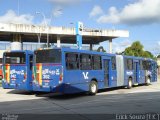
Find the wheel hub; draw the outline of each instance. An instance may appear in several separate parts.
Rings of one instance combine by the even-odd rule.
[[[132,83],[130,79],[129,83],[129,87],[132,87]]]
[[[96,86],[97,85],[93,84],[91,86],[91,90],[94,94],[96,91]]]

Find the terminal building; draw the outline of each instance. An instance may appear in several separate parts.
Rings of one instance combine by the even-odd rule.
[[[16,24],[10,23],[8,24],[0,23],[0,40],[1,44],[5,44],[3,45],[3,49],[12,49],[10,50],[19,49],[32,49],[30,50],[36,49],[43,46],[41,45],[45,43],[49,43],[45,46],[52,45],[53,45],[57,47],[61,47],[64,44],[74,44],[76,48],[76,28],[59,27],[51,26],[40,26],[34,25],[20,24]],[[109,30],[105,29],[101,30],[86,28],[85,28],[82,33],[82,43],[84,47],[90,46],[89,47],[90,51],[91,50],[93,49],[93,45],[97,45],[101,42],[105,41],[109,41],[109,52],[112,53],[112,42],[114,38],[125,37],[129,37],[129,32],[125,30]],[[31,47],[26,47],[27,45]]]

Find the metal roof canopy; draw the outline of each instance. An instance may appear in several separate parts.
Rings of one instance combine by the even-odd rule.
[[[8,24],[0,23],[0,41],[12,41],[13,38],[11,37],[15,34],[20,34],[22,42],[38,42],[38,35],[42,34],[41,35],[41,41],[39,42],[46,42],[47,40],[47,32],[49,35],[49,42],[52,43],[56,43],[57,41],[57,36],[60,36],[60,39],[61,43],[70,43],[75,44],[76,42],[76,33],[75,28],[60,27],[42,26],[33,25],[21,24],[14,24],[12,23]],[[109,40],[120,37],[129,37],[129,32],[125,30],[99,30],[91,29],[88,29],[84,30],[82,35],[83,37],[83,44],[97,44],[104,41]]]

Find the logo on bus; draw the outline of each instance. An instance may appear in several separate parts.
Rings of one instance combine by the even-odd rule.
[[[60,75],[60,70],[58,69],[54,70],[44,69],[43,71],[42,69],[42,74],[47,74],[56,75]],[[38,70],[37,73],[39,72]]]
[[[24,70],[17,71],[14,69],[10,71],[10,74],[13,74],[24,75]]]
[[[89,79],[88,76],[88,72],[84,72],[82,73],[84,77],[84,79]]]
[[[53,70],[46,69],[42,70],[43,79],[50,79],[51,76],[49,75],[60,75],[60,70],[59,69]],[[39,72],[38,70],[37,72]]]
[[[133,72],[131,71],[127,71],[126,74],[129,75],[133,75]]]

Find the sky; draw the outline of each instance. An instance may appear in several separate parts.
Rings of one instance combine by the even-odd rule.
[[[0,0],[0,23],[13,23],[36,24],[44,24],[44,18],[42,14],[46,17],[47,24],[52,26],[56,26],[75,27],[75,23],[78,21],[84,22],[83,23],[86,28],[103,29],[109,29],[128,30],[131,35],[127,38],[118,38],[113,40],[113,52],[120,52],[124,50],[124,49],[132,44],[132,42],[139,40],[144,46],[144,50],[151,51],[155,55],[160,53],[160,0]],[[105,46],[103,47],[108,50],[108,42],[104,42],[99,45]],[[41,14],[35,14],[39,12],[43,13]]]

